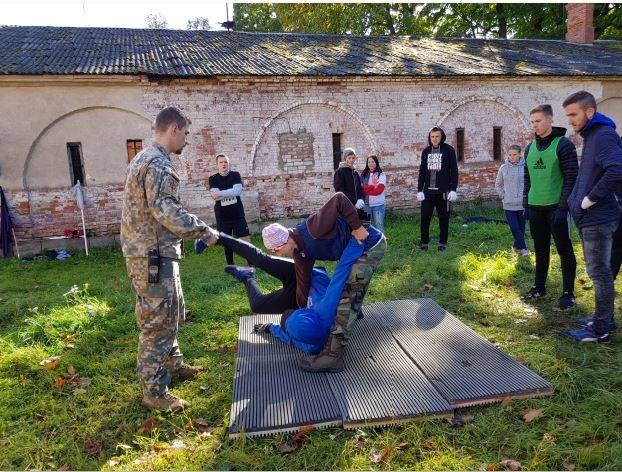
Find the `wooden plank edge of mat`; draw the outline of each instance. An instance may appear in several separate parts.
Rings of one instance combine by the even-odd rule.
[[[341,420],[313,424],[309,424],[269,429],[253,431],[242,431],[233,433],[229,432],[229,439],[235,439],[241,437],[258,437],[274,435],[284,433],[295,433],[300,431],[303,427],[311,426],[313,430],[320,429],[326,429],[343,425]]]
[[[454,411],[448,411],[447,413],[443,413],[427,415],[411,416],[371,421],[361,421],[343,422],[343,429],[348,430],[363,428],[385,427],[406,424],[412,422],[452,418],[454,415]]]
[[[454,408],[459,408],[503,402],[506,399],[523,399],[550,396],[554,394],[554,388],[553,387],[546,389],[539,389],[518,393],[508,393],[507,395],[474,399],[472,400],[465,400],[457,402],[449,402]]]

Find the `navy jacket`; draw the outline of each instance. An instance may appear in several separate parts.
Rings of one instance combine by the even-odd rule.
[[[568,204],[575,223],[578,228],[597,225],[619,220],[620,210],[614,192],[622,182],[622,142],[615,130],[616,126],[612,120],[603,114],[596,113],[580,132],[584,140],[582,157],[576,182],[568,200]],[[587,210],[581,209],[581,202],[585,196],[596,203]]]

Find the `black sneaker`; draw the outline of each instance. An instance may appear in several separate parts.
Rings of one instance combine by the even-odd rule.
[[[421,243],[419,246],[420,249],[423,250],[428,250],[428,244],[426,243]]]
[[[575,299],[574,295],[568,292],[564,292],[559,301],[559,307],[562,311],[563,310],[569,309],[575,306]]]
[[[546,290],[542,288],[538,288],[538,287],[534,285],[529,290],[526,294],[522,296],[522,300],[528,300],[537,299],[545,296],[546,294]]]
[[[445,251],[447,247],[445,244],[439,244],[437,248],[439,252],[440,251]]]

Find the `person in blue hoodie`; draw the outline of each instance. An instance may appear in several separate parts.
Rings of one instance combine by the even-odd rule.
[[[502,201],[503,208],[505,212],[506,220],[509,226],[514,239],[513,246],[513,251],[527,257],[530,253],[525,243],[525,220],[523,204],[524,172],[524,160],[521,155],[521,146],[514,144],[508,148],[506,161],[499,169],[495,184],[495,188]]]
[[[291,256],[294,260],[297,281],[296,298],[299,307],[307,307],[311,272],[316,260],[340,260],[353,238],[363,248],[363,252],[352,266],[340,297],[336,315],[323,348],[318,354],[306,356],[299,359],[299,366],[304,370],[311,372],[341,372],[344,368],[344,348],[352,335],[354,325],[360,314],[362,303],[371,279],[378,264],[386,252],[387,245],[385,236],[372,225],[367,229],[362,225],[355,208],[345,194],[337,192],[314,214],[305,221],[289,229],[277,223],[273,223],[262,230],[262,236],[266,248],[279,256]]]
[[[610,341],[610,333],[614,325],[614,304],[615,292],[610,262],[613,235],[618,225],[620,214],[620,209],[614,192],[622,182],[622,142],[615,130],[617,125],[609,118],[597,112],[597,105],[593,95],[585,91],[580,91],[569,96],[562,104],[569,123],[583,138],[583,150],[577,179],[568,200],[568,206],[580,234],[587,271],[594,285],[595,307],[594,317],[582,329],[566,331],[566,335],[578,341],[606,343]]]
[[[280,324],[270,323],[254,325],[254,332],[270,334],[285,343],[310,354],[318,354],[326,343],[332,325],[333,325],[343,290],[353,265],[363,253],[364,247],[355,238],[351,238],[334,271],[332,279],[325,278],[316,280],[312,279],[309,295],[308,307],[295,310],[286,310],[281,317]],[[324,283],[328,279],[329,283]]]

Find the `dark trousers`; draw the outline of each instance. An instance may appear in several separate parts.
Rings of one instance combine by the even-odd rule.
[[[614,310],[614,300],[615,296],[614,281],[610,267],[612,241],[612,237],[618,225],[618,221],[579,228],[587,271],[594,285],[595,310],[594,315],[594,329],[596,333],[603,334],[609,331],[608,326],[613,322]]]
[[[250,232],[246,220],[242,218],[231,220],[227,220],[217,219],[217,229],[218,231],[227,235],[232,235],[236,237],[242,237],[249,236]],[[228,265],[234,264],[233,251],[226,246],[224,250],[226,260]]]
[[[449,203],[446,198],[447,194],[446,193],[438,194],[433,194],[425,193],[425,198],[421,203],[421,244],[429,244],[429,229],[431,220],[435,209],[439,220],[439,227],[440,231],[439,242],[441,244],[447,244],[448,237],[449,215]]]
[[[525,228],[526,224],[524,216],[524,210],[505,210],[506,221],[507,221],[514,239],[513,248],[518,249],[526,249],[527,247],[525,241]]]
[[[622,261],[622,215],[621,217],[618,226],[617,230],[614,232],[611,253],[611,270],[614,280],[616,279],[621,267]]]
[[[248,242],[220,233],[218,244],[246,259],[249,263],[281,281],[283,288],[264,294],[254,278],[248,279],[245,284],[251,310],[255,313],[262,314],[278,314],[289,309],[297,309],[296,296],[296,276],[293,260],[270,256]]]
[[[563,284],[563,292],[574,293],[574,282],[576,274],[576,260],[570,236],[570,222],[568,218],[564,221],[554,222],[553,218],[554,210],[546,210],[530,207],[529,212],[530,231],[534,242],[534,248],[536,263],[535,286],[541,289],[545,288],[550,262],[550,245],[552,236],[560,258]]]

